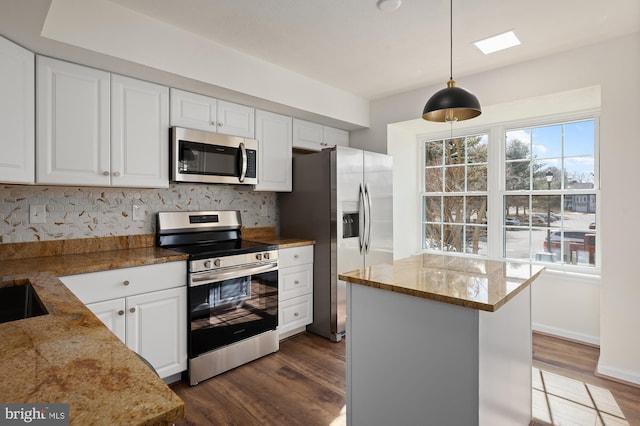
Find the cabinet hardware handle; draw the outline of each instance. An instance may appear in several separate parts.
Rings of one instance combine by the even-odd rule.
[[[135,307],[131,307],[133,308],[130,308],[130,312],[133,313],[135,313],[136,310]]]
[[[295,285],[298,285],[299,283],[298,279],[297,281],[296,279],[294,282]]]
[[[125,280],[123,283],[124,286],[127,286],[131,283],[127,280]]]
[[[124,310],[119,310],[118,313],[118,315],[122,316],[123,314],[124,316]]]
[[[298,311],[297,313],[296,311],[294,314],[294,317],[298,317],[299,315]]]
[[[217,126],[217,123],[215,121],[211,121],[211,125],[216,126]]]
[[[218,124],[219,127],[223,127],[224,125],[225,124],[221,122],[219,123]]]
[[[296,253],[294,256],[294,259],[298,259],[299,257],[298,253],[297,255]]]
[[[109,171],[103,171],[103,175],[105,176],[109,176],[110,172],[109,174]]]
[[[117,172],[117,171],[112,174],[117,177],[120,176],[120,172]]]

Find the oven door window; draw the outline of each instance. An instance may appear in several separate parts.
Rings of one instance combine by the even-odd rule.
[[[232,147],[191,142],[179,140],[179,172],[185,174],[211,175],[224,176],[240,176],[240,149]]]
[[[278,315],[277,311],[278,299],[278,271],[273,271],[264,273],[235,278],[189,288],[190,320],[190,329],[189,356],[193,357],[266,331],[273,330],[277,327]]]

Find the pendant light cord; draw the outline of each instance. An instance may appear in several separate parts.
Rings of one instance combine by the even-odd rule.
[[[453,13],[452,6],[453,0],[450,0],[450,80],[453,80],[452,73],[452,66],[453,58],[452,60],[453,52],[453,29],[452,31]]]

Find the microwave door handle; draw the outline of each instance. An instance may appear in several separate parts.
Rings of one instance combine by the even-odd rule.
[[[243,182],[245,180],[247,168],[247,156],[246,149],[244,143],[240,143],[239,146],[241,154],[241,173],[239,179],[240,182]]]

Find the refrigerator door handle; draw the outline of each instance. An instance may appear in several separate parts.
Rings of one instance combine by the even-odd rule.
[[[360,253],[363,253],[363,248],[365,244],[365,239],[366,223],[367,217],[366,219],[365,199],[362,184],[360,184],[359,187],[358,210],[359,210],[359,224],[358,237]]]
[[[371,243],[371,226],[372,228],[371,219],[371,198],[370,194],[369,185],[365,183],[365,188],[364,192],[366,208],[365,219],[366,234],[365,245],[365,253],[368,253]]]

